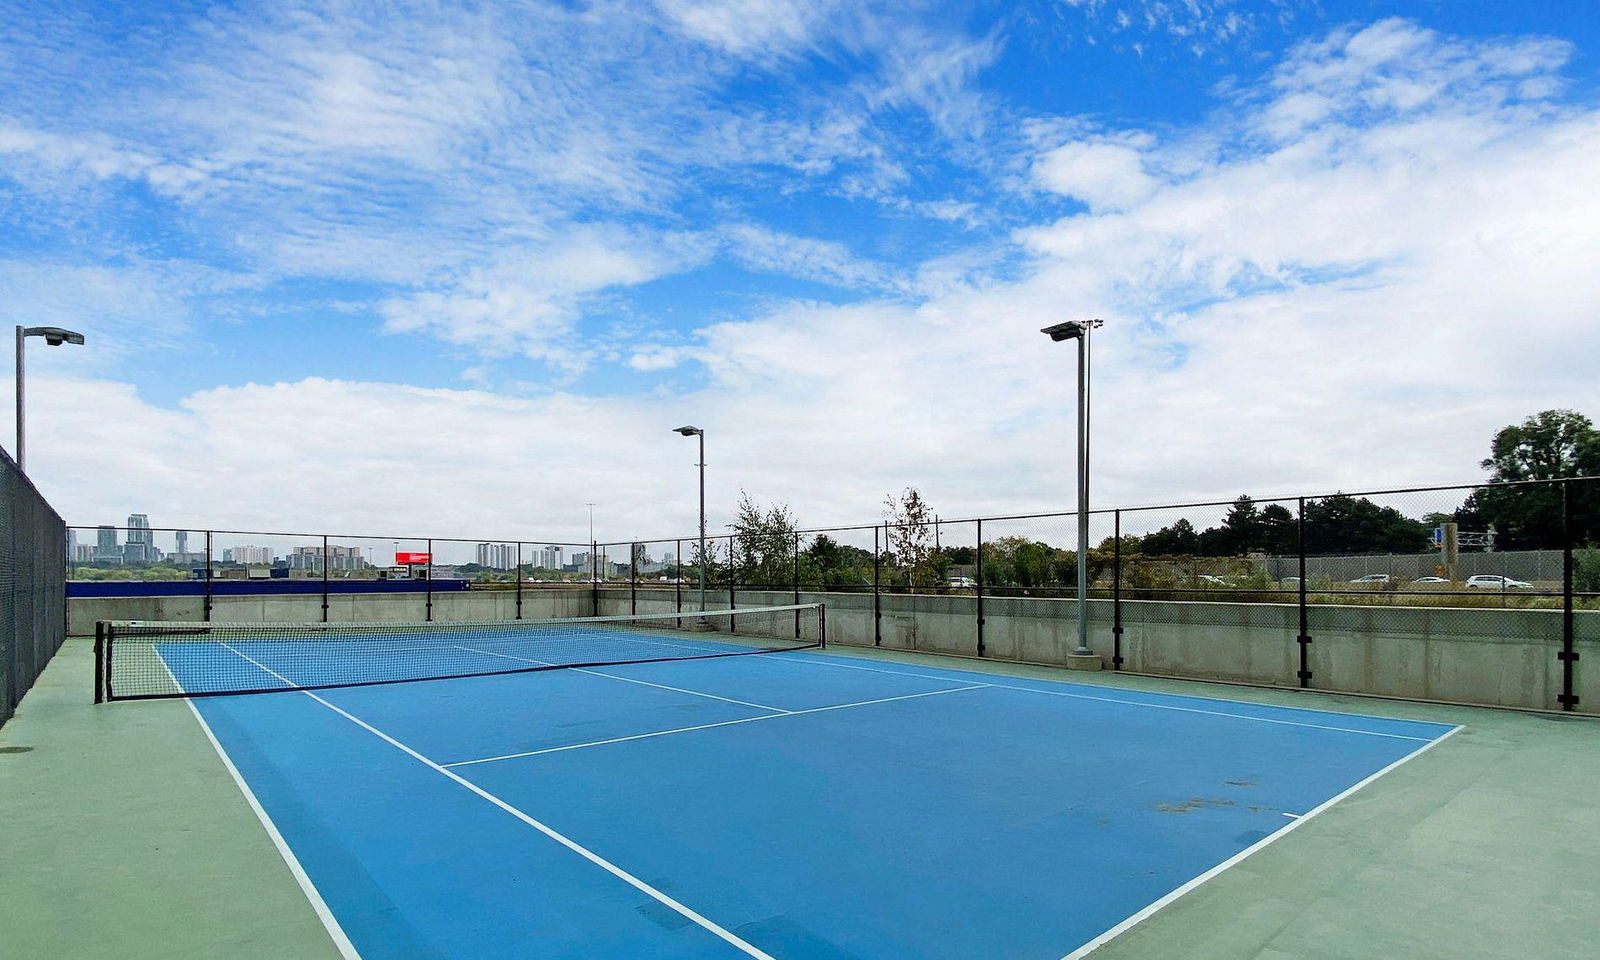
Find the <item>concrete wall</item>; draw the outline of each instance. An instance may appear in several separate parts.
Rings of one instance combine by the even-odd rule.
[[[1313,605],[1308,609],[1309,661],[1313,688],[1402,697],[1545,709],[1559,708],[1561,612],[1552,610]],[[1296,687],[1298,612],[1296,605],[1161,601],[1124,601],[1123,668],[1134,672]],[[1070,599],[984,598],[984,657],[1059,665],[1076,642],[1076,605]],[[885,595],[878,624],[883,648],[978,657],[975,596]],[[202,619],[199,601],[193,598],[77,598],[68,603],[72,634],[92,634],[95,619]],[[866,593],[801,593],[801,602],[826,602],[829,643],[874,645],[873,597]],[[321,620],[320,596],[217,598],[213,620],[305,622]],[[416,621],[424,619],[424,598],[416,594],[361,594],[330,597],[330,621]],[[1575,687],[1581,712],[1600,714],[1600,611],[1578,611],[1574,622],[1581,656]],[[513,591],[469,591],[434,596],[434,621],[511,619],[516,615]],[[523,618],[590,616],[596,611],[589,587],[524,590]],[[604,587],[598,591],[600,615],[676,612],[678,602],[671,590]],[[1090,646],[1109,667],[1113,646],[1111,601],[1090,601]],[[793,637],[792,618],[739,619],[739,633]],[[738,608],[792,604],[792,591],[739,591]],[[697,598],[688,590],[682,596],[683,609],[693,611]],[[815,619],[803,617],[803,636],[815,635]],[[711,607],[726,608],[727,593],[710,596]]]
[[[1561,612],[1553,610],[1312,605],[1308,609],[1310,685],[1314,688],[1402,697],[1545,709],[1559,709]],[[1298,685],[1298,607],[1293,604],[1216,603],[1181,601],[1124,601],[1123,669],[1136,672],[1294,687]],[[1076,642],[1076,604],[1071,599],[984,598],[984,657],[1059,665]],[[976,598],[969,596],[885,595],[881,603],[881,647],[977,657]],[[829,643],[874,645],[872,595],[801,592],[801,602],[826,602]],[[1585,663],[1600,663],[1600,612],[1578,611],[1574,621],[1581,654],[1576,686],[1580,712],[1600,713],[1600,665],[1583,674]],[[1113,649],[1111,601],[1090,601],[1090,646],[1109,668]],[[792,604],[792,592],[739,591],[738,607]],[[672,593],[642,589],[637,593],[639,613],[674,610]],[[628,590],[601,590],[602,615],[629,613]],[[712,598],[712,606],[726,607],[726,592]]]
[[[203,619],[203,598],[194,597],[111,597],[103,598],[72,598],[68,603],[68,628],[71,636],[90,636],[97,620],[169,620],[198,622]],[[214,597],[212,620],[219,622],[318,622],[323,618],[320,595],[259,596]],[[331,595],[329,599],[328,620],[332,622],[415,622],[427,619],[427,597],[423,594],[395,593]],[[432,617],[433,621],[468,621],[507,620],[516,618],[516,591],[487,590],[442,593],[433,595]],[[588,590],[540,589],[523,591],[523,619],[590,615],[592,607]]]

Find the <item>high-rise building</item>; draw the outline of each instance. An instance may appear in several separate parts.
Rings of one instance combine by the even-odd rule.
[[[95,548],[93,544],[74,544],[73,551],[71,559],[75,562],[80,563],[91,562],[94,560]]]
[[[508,570],[516,566],[517,551],[514,545],[506,544],[478,543],[476,547],[476,562],[480,566],[492,569]]]
[[[148,516],[143,514],[131,514],[127,521],[127,541],[124,547],[124,559],[128,562],[140,563],[158,560],[159,556],[155,549]]]
[[[330,572],[363,570],[367,567],[360,547],[346,546],[331,544],[327,548],[327,567]],[[322,569],[323,548],[319,546],[296,546],[287,558],[289,569],[318,571]]]
[[[223,562],[231,562],[246,565],[271,565],[274,559],[273,550],[270,546],[241,545],[223,550]]]
[[[105,525],[97,527],[97,539],[94,556],[94,561],[120,563],[124,557],[118,540],[117,528]]]
[[[559,570],[564,567],[563,548],[558,545],[550,545],[540,550],[539,566],[545,569],[554,570]]]
[[[188,553],[188,531],[180,530],[175,533],[176,553],[182,555]]]

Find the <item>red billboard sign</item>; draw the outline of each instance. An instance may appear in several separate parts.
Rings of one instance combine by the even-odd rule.
[[[424,552],[397,552],[395,555],[395,565],[406,565],[431,564],[431,554]]]

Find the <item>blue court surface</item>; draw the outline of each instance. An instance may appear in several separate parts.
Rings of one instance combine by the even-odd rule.
[[[345,953],[366,958],[771,958],[781,960],[929,958],[1054,960],[1080,954],[1129,919],[1453,731],[1448,726],[885,662],[810,650],[757,655],[195,700],[192,704],[254,798]],[[294,676],[265,646],[236,650],[267,674]]]

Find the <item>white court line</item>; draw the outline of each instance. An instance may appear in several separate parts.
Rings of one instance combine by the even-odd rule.
[[[1338,732],[1430,743],[1437,740],[1431,738],[1264,717],[1191,707],[1074,693],[997,683],[988,683],[990,687],[1045,695],[1147,708],[1207,715],[1265,723],[1294,726]],[[922,679],[948,681],[954,678],[839,663],[811,658],[782,657],[783,662],[800,663],[896,675],[917,677]],[[1301,710],[1297,707],[1280,707],[1269,704],[1256,704],[1269,709]],[[1335,715],[1340,715],[1327,711],[1306,711]],[[1428,721],[1396,721],[1423,723]],[[1219,701],[1245,703],[1249,701]],[[1158,693],[1153,696],[1168,696]]]
[[[788,713],[792,711],[763,704],[729,698],[694,690],[604,673],[591,668],[567,668],[572,672],[587,674],[623,682],[632,683],[672,691],[779,713]],[[553,662],[489,651],[461,645],[453,645],[458,649],[494,657],[555,667],[561,665]]]
[[[360,955],[269,815],[222,746],[192,698],[185,698],[185,702],[212,747],[263,827],[342,957],[346,960],[361,960]],[[179,691],[185,691],[158,649],[157,657]]]
[[[1173,890],[1066,955],[1062,960],[1082,960],[1094,951],[1150,917],[1202,884],[1262,850],[1374,781],[1441,743],[1461,730],[1462,726],[1456,726],[1437,739],[1429,742],[1365,778],[1304,814],[1291,820],[1287,825]]]
[[[972,685],[879,699],[826,706],[691,726],[510,754],[448,763],[442,766],[454,767],[521,758],[577,749],[652,738],[713,728],[844,709],[920,698],[988,687],[987,683]]]
[[[700,926],[756,960],[777,960],[775,958],[663,892],[510,804],[426,757],[417,751],[311,691],[301,690],[302,694],[338,714],[410,756],[421,763],[462,786],[558,843]],[[222,646],[292,687],[293,682],[224,642]]]

